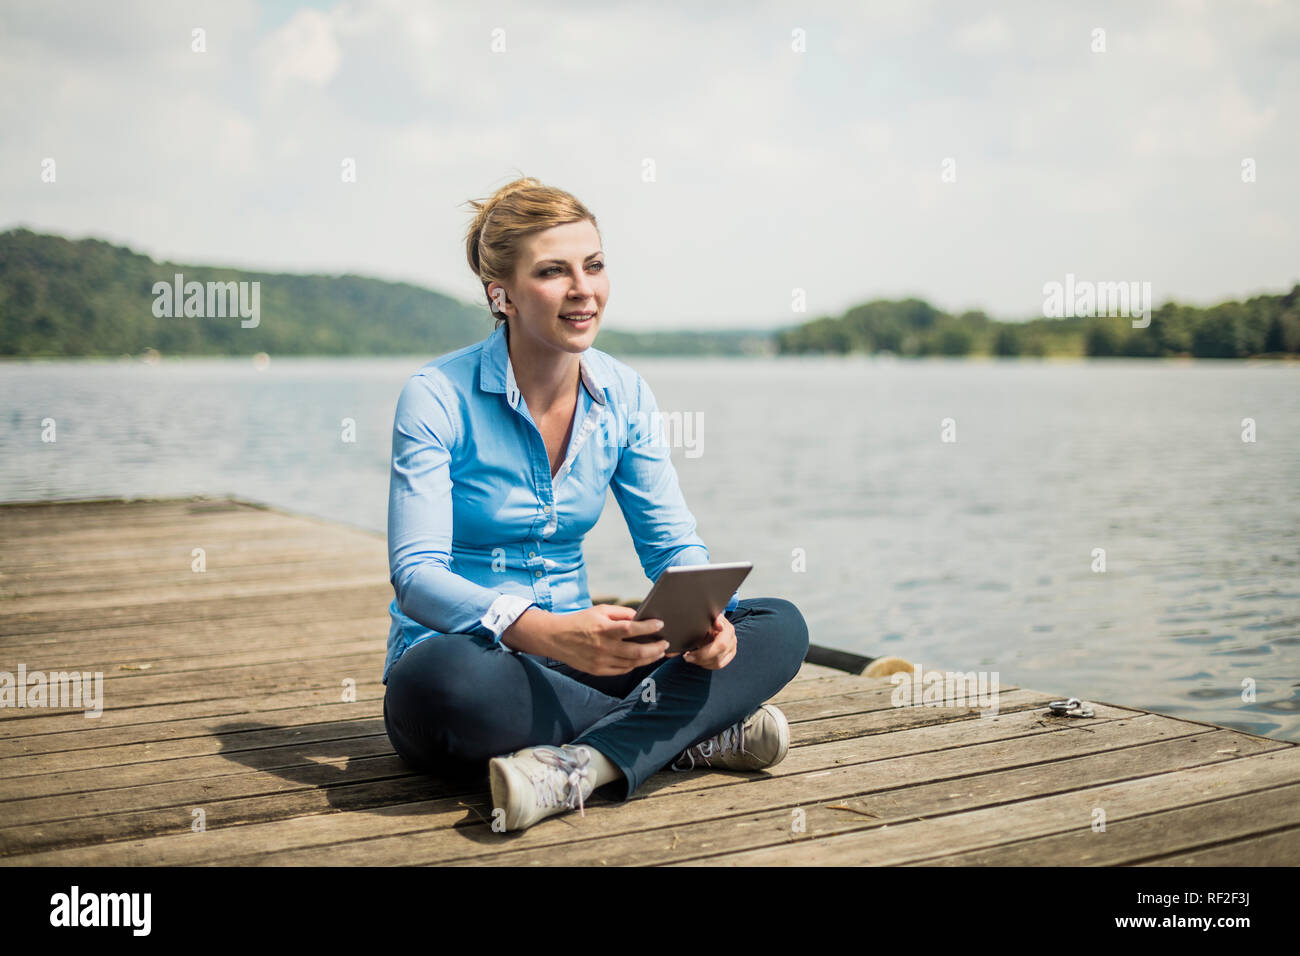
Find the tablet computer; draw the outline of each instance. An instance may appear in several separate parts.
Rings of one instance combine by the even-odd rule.
[[[750,561],[714,564],[670,567],[661,574],[640,606],[634,620],[660,619],[664,621],[664,627],[656,634],[626,639],[644,642],[668,640],[668,654],[691,650],[705,642],[717,616],[722,613],[731,597],[752,569]]]

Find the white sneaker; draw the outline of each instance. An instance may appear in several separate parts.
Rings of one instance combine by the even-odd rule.
[[[695,769],[698,763],[714,769],[753,770],[769,768],[781,762],[787,754],[789,745],[789,726],[786,717],[776,705],[764,704],[745,719],[727,728],[717,735],[686,749],[671,765],[672,770],[683,771]]]
[[[507,831],[524,829],[549,816],[576,808],[585,816],[585,801],[594,789],[589,768],[590,754],[585,746],[561,745],[541,745],[489,760],[489,773],[493,807],[504,810],[504,824]]]

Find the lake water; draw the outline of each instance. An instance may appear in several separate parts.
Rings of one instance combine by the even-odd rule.
[[[816,643],[874,656],[897,653],[929,669],[997,671],[1001,683],[1158,711],[1291,740],[1300,736],[1300,366],[1263,363],[1104,361],[965,361],[806,357],[725,359],[631,358],[667,413],[680,412],[695,427],[672,452],[684,492],[714,561],[751,560],[755,566],[740,596],[784,596],[802,609]],[[275,359],[263,370],[236,359],[0,364],[0,500],[78,496],[226,494],[384,532],[393,407],[406,377],[428,359]],[[648,587],[613,495],[585,546],[592,592],[642,597]],[[41,420],[57,421],[57,443],[41,443]],[[342,441],[342,419],[355,420],[356,442]],[[1243,419],[1254,420],[1255,442],[1242,441]]]

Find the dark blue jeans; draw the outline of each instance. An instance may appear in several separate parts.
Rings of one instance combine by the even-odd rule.
[[[385,730],[397,754],[416,770],[463,782],[485,778],[487,759],[536,745],[588,744],[621,768],[625,778],[610,786],[611,798],[624,802],[651,775],[673,761],[681,752],[748,716],[789,682],[799,672],[810,641],[805,619],[791,602],[778,598],[742,599],[728,616],[736,632],[737,650],[729,665],[717,670],[706,669],[674,656],[619,675],[595,676],[548,657],[516,652],[483,637],[455,634],[430,637],[406,650],[390,670],[384,701]]]

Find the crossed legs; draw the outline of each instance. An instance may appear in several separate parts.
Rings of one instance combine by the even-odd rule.
[[[617,676],[592,676],[553,659],[515,652],[488,639],[469,635],[435,635],[408,649],[390,670],[384,703],[385,726],[396,753],[415,769],[460,780],[483,777],[489,758],[540,744],[584,744],[602,754],[623,773],[611,786],[614,799],[627,800],[646,779],[686,749],[746,717],[788,683],[800,669],[808,646],[808,631],[802,615],[792,603],[780,598],[745,599],[728,615],[737,633],[737,654],[726,667],[712,671],[677,658],[665,659]]]

